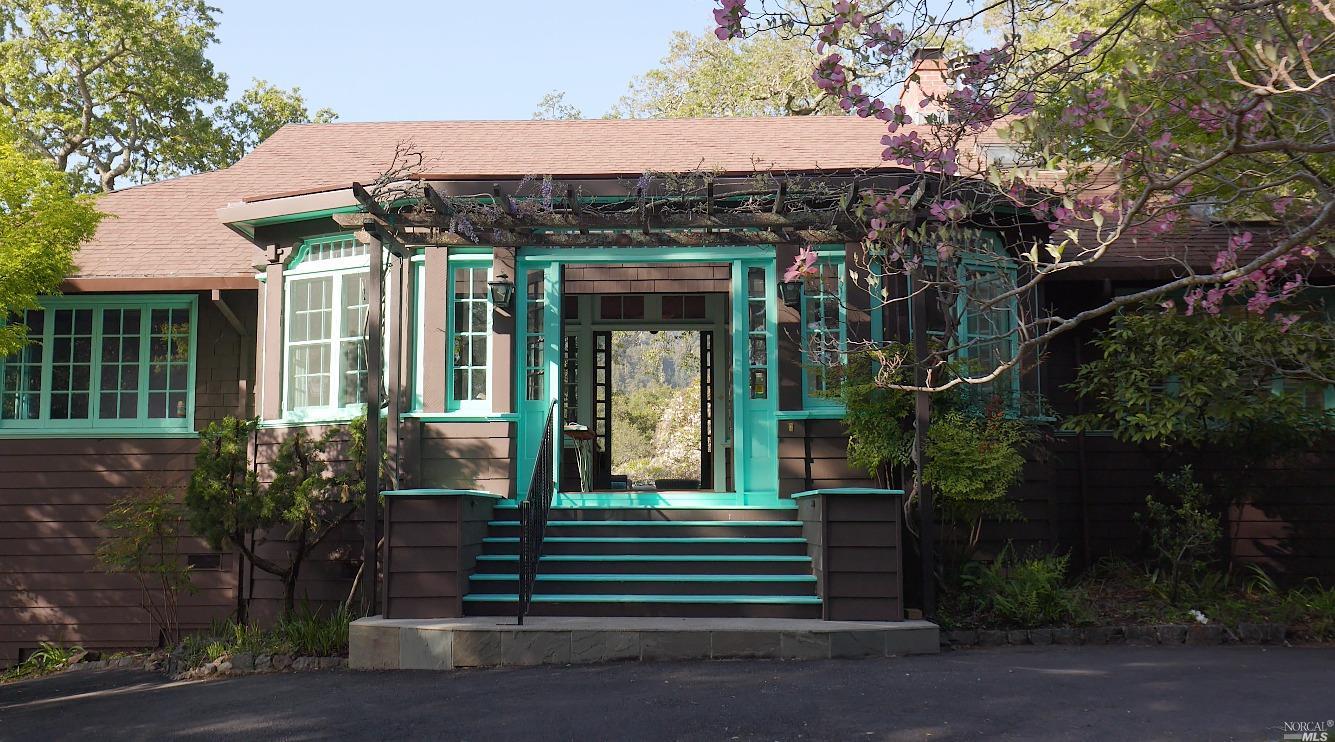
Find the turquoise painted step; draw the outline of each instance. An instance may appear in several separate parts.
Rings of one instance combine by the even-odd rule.
[[[811,556],[787,555],[683,555],[661,554],[631,554],[625,555],[607,554],[570,555],[543,555],[540,561],[666,561],[745,562],[781,561],[788,562],[811,562]],[[478,561],[518,561],[518,554],[478,555]],[[755,539],[745,539],[749,542]],[[681,539],[673,539],[674,542]]]
[[[621,527],[632,526],[636,527],[649,526],[684,527],[716,526],[721,527],[801,527],[802,521],[682,521],[658,520],[590,520],[586,521],[549,521],[547,527]],[[487,523],[489,527],[519,528],[521,521],[494,520]]]
[[[555,509],[602,510],[646,509],[661,510],[706,510],[710,509],[733,510],[796,510],[798,506],[796,501],[785,499],[766,504],[736,504],[726,499],[701,498],[697,501],[680,501],[668,504],[655,502],[650,498],[610,498],[602,502],[595,503],[582,501],[563,500],[559,498],[551,505]],[[518,500],[506,499],[498,502],[495,507],[497,511],[518,509],[520,504]]]
[[[679,544],[702,543],[728,543],[743,544],[766,543],[805,543],[806,539],[799,537],[682,537],[678,538],[638,537],[557,537],[549,536],[544,538],[544,542],[569,543],[662,543]],[[519,537],[484,537],[483,543],[519,543]]]
[[[821,601],[820,597],[800,595],[658,595],[634,594],[534,594],[531,599],[534,603],[654,603],[729,604],[764,604],[819,605]],[[518,602],[517,594],[471,594],[463,597],[464,602]]]
[[[539,574],[534,577],[539,581],[566,582],[574,581],[603,582],[609,581],[628,582],[650,581],[660,582],[816,582],[814,575],[758,574],[645,574],[641,573],[581,574],[555,573],[557,574]],[[471,579],[481,581],[516,581],[519,577],[515,574],[472,574]]]

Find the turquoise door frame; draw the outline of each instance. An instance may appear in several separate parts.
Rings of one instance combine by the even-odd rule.
[[[747,246],[743,247],[598,249],[588,248],[520,248],[516,254],[515,337],[515,388],[518,399],[518,451],[516,491],[520,500],[527,496],[532,468],[542,436],[542,426],[551,403],[561,398],[561,266],[566,264],[673,263],[729,263],[731,267],[731,331],[734,498],[716,504],[764,505],[778,502],[777,375],[777,294],[775,253],[772,246]],[[763,366],[751,366],[749,349],[753,332],[749,324],[748,273],[754,268],[763,272],[763,333],[765,348]],[[766,376],[764,398],[751,398],[751,378],[753,369],[763,369]],[[541,343],[530,327],[530,314],[542,318]],[[543,369],[542,378],[530,395],[530,370]],[[536,306],[536,287],[541,284],[543,295],[540,311]],[[534,280],[530,291],[530,272],[542,271],[542,282]],[[556,446],[555,470],[559,472],[562,446]],[[541,359],[530,353],[530,340],[541,349]],[[555,419],[556,439],[560,440],[560,419]]]
[[[733,444],[735,488],[750,505],[771,495],[776,499],[778,491],[777,350],[777,286],[775,280],[775,260],[772,255],[765,259],[741,259],[733,261],[731,301]],[[758,288],[752,285],[751,277],[755,272],[763,283]]]
[[[519,458],[515,474],[517,499],[522,500],[527,497],[533,468],[543,436],[543,427],[553,403],[559,401],[561,393],[561,264],[557,262],[538,262],[526,259],[521,253],[517,258],[515,307],[517,356],[519,362],[514,364],[517,376],[515,389],[519,399],[517,406],[519,412],[517,429]],[[556,445],[553,457],[554,478],[559,482],[562,446]],[[553,440],[561,441],[560,415],[552,415]],[[541,322],[541,327],[530,328],[530,323]],[[541,297],[534,289],[541,285]]]

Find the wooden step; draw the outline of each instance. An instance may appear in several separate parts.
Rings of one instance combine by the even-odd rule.
[[[812,566],[811,557],[802,555],[743,554],[547,554],[540,559],[539,574],[592,573],[675,574],[811,574]],[[513,574],[518,572],[518,554],[485,554],[479,556],[477,566],[478,572]]]
[[[636,595],[643,594],[672,595],[676,594],[715,595],[814,595],[816,581],[813,575],[701,574],[636,574],[614,573],[592,574],[544,574],[539,571],[535,583],[535,593],[554,594],[617,594]],[[505,593],[512,594],[518,591],[518,574],[473,574],[470,583],[470,595]]]
[[[814,596],[645,595],[558,595],[535,592],[528,613],[535,616],[636,616],[683,617],[820,618],[822,602]],[[516,612],[517,596],[513,594],[465,595],[463,602],[466,614],[478,616],[510,616]]]
[[[714,554],[785,555],[795,556],[807,554],[807,542],[799,537],[571,537],[549,535],[544,541],[543,555],[606,554],[689,554],[710,555]],[[488,536],[483,539],[483,554],[516,554],[519,546],[519,536]]]

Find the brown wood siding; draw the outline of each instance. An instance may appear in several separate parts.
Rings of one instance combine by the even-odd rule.
[[[479,490],[507,496],[513,495],[514,458],[517,452],[513,422],[427,422],[422,424],[419,442],[421,470],[418,487]]]
[[[823,600],[823,619],[832,620],[903,620],[901,550],[901,509],[899,496],[836,494],[803,497],[798,500],[798,510],[817,582],[818,593]]]
[[[314,610],[347,600],[355,574],[362,561],[360,511],[331,535],[302,563],[295,599],[299,607],[304,603]],[[333,425],[263,428],[257,432],[254,464],[261,484],[266,485],[273,480],[272,464],[283,441],[298,432],[313,439],[323,436]],[[256,568],[249,568],[246,580],[246,593],[250,598],[250,612],[258,620],[274,618],[281,610],[284,596],[282,583],[279,578]],[[257,549],[258,554],[286,564],[292,544],[282,527],[260,535],[261,544]],[[332,468],[338,469],[350,465],[350,442],[345,433],[335,437],[331,446],[324,450]]]
[[[847,436],[841,419],[810,419],[806,420],[779,420],[779,449],[778,453],[780,492],[781,497],[790,497],[793,493],[813,489],[845,487],[878,487],[876,481],[847,462]]]
[[[461,602],[487,530],[487,524],[496,502],[495,498],[470,496],[432,497],[393,497],[386,498],[386,516],[388,520],[387,559],[385,566],[385,618],[444,618],[464,615]]]
[[[181,438],[36,438],[0,440],[0,667],[14,663],[22,652],[48,641],[100,649],[135,648],[156,645],[158,632],[140,606],[140,591],[133,577],[102,572],[94,554],[106,532],[97,524],[115,500],[146,488],[167,487],[183,491],[193,469],[199,440],[189,435]],[[250,414],[254,372],[247,349],[254,347],[254,334],[241,337],[205,293],[199,295],[194,420],[197,429],[225,415]],[[184,628],[199,629],[231,613],[235,605],[236,562],[233,555],[223,553],[219,570],[198,570],[193,577],[199,592],[183,597],[181,613]],[[255,327],[256,301],[255,291],[224,291],[219,295],[251,334]],[[204,541],[187,535],[180,546],[183,554],[214,554]]]
[[[685,265],[651,264],[568,265],[564,267],[563,281],[563,294],[691,293],[726,293],[731,290],[730,265],[722,263],[694,263]]]

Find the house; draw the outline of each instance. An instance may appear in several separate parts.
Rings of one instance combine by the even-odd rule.
[[[777,119],[367,123],[287,126],[229,169],[126,189],[100,199],[109,217],[77,257],[78,272],[26,322],[40,341],[3,364],[0,385],[0,665],[46,640],[119,648],[156,644],[132,580],[96,571],[97,520],[116,496],[140,487],[179,488],[189,479],[201,427],[226,415],[261,418],[251,455],[262,476],[284,436],[343,424],[364,410],[376,354],[363,329],[372,318],[384,324],[382,413],[388,421],[383,551],[366,550],[358,524],[341,533],[306,566],[299,594],[314,603],[344,599],[364,558],[382,561],[381,610],[390,618],[515,614],[522,594],[520,536],[533,509],[518,505],[554,492],[529,613],[566,615],[782,616],[896,620],[906,613],[900,500],[848,462],[839,404],[820,392],[829,381],[802,358],[819,336],[837,342],[902,334],[907,319],[840,293],[850,266],[866,263],[858,241],[783,217],[784,193],[762,194],[774,208],[730,221],[712,214],[753,195],[758,171],[846,187],[907,177],[880,160],[880,124],[851,117]],[[612,464],[612,332],[690,332],[699,346],[699,477],[630,490]],[[1015,498],[1026,518],[997,533],[1019,541],[1078,550],[1085,558],[1122,549],[1135,537],[1129,516],[1154,474],[1152,460],[1105,437],[1057,435],[1031,467]],[[1168,269],[1156,256],[1208,261],[1228,237],[1223,226],[1201,225],[1185,241],[1130,245],[1115,258],[1051,283],[1044,300],[1068,311]],[[183,545],[200,591],[186,599],[182,622],[195,628],[227,614],[243,599],[262,615],[281,599],[281,586],[238,557],[191,538]],[[1327,456],[1324,475],[1308,471],[1294,481],[1295,511],[1240,513],[1233,545],[1244,558],[1288,560],[1304,573],[1330,575],[1330,553],[1310,546],[1315,519],[1292,515],[1331,473]],[[424,215],[385,231],[366,215],[377,208],[354,183],[374,184],[399,156],[419,152]],[[673,197],[671,174],[710,174],[702,218],[676,226],[637,211],[637,200]],[[1063,387],[1078,364],[1087,334],[1063,339],[1022,382],[1068,411],[1075,404]],[[499,225],[522,223],[524,198],[617,214],[619,227],[600,231],[576,221],[502,233]],[[785,302],[780,276],[803,244],[815,244],[822,286]],[[469,201],[491,209],[486,230],[448,209]],[[383,316],[372,271],[372,254],[385,260]],[[771,226],[806,230],[800,241]]]

